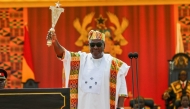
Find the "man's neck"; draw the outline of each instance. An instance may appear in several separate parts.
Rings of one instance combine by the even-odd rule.
[[[186,82],[188,80],[179,80],[182,82]]]

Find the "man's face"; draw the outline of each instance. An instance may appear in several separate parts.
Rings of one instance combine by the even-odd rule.
[[[181,81],[185,81],[187,79],[187,75],[186,71],[181,71],[179,76],[181,77],[179,77]]]
[[[140,99],[136,99],[135,103],[136,101],[136,109],[140,109],[139,108],[141,109],[144,108],[145,104],[144,103],[144,99],[142,98],[138,98]]]
[[[181,105],[185,108],[187,108],[189,105],[189,100],[187,96],[183,96],[181,101]]]
[[[0,89],[3,89],[5,86],[6,80],[4,79],[0,79]]]
[[[144,107],[144,100],[143,99],[139,99],[139,104],[141,109]]]
[[[103,53],[105,45],[103,41],[99,39],[92,39],[94,40],[90,40],[89,44],[91,55],[92,53],[93,58],[98,59],[102,57],[103,55]]]

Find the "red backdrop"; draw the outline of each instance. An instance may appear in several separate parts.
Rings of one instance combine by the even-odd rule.
[[[168,85],[168,64],[167,60],[171,59],[175,52],[175,35],[174,12],[174,6],[166,5],[156,5],[154,6],[123,6],[93,7],[68,7],[64,8],[65,12],[61,14],[60,18],[56,26],[56,33],[60,43],[62,45],[67,49],[71,51],[78,51],[82,49],[81,47],[78,47],[74,44],[77,40],[80,35],[76,30],[73,25],[73,21],[77,18],[79,18],[81,23],[85,15],[89,14],[91,12],[95,12],[94,18],[98,18],[100,14],[104,17],[107,17],[106,12],[110,12],[115,14],[119,19],[121,23],[123,17],[127,18],[129,22],[129,26],[127,28],[123,33],[123,35],[128,42],[127,46],[122,46],[123,54],[116,56],[125,62],[130,65],[130,60],[128,57],[128,52],[138,52],[139,56],[138,61],[139,83],[139,90],[141,95],[147,98],[153,98],[156,104],[160,104],[163,106],[164,102],[161,99],[161,95],[166,89]],[[40,82],[39,86],[43,88],[52,87],[62,87],[62,62],[57,59],[53,49],[53,47],[46,47],[46,38],[47,32],[51,26],[51,12],[48,7],[46,8],[28,8],[28,23],[32,49],[32,53],[34,65],[34,69],[36,80]],[[126,78],[129,92],[132,89],[131,68]],[[93,19],[91,25],[95,27],[96,23]],[[109,20],[105,23],[108,25],[112,25]],[[128,103],[126,100],[126,106]],[[133,59],[133,64],[135,61]]]

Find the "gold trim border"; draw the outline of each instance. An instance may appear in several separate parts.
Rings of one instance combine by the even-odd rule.
[[[20,7],[48,7],[53,5],[54,6],[57,1],[60,1],[61,6],[64,7],[68,7],[85,6],[116,6],[133,5],[158,5],[179,4],[190,4],[190,0],[0,0],[0,8]]]
[[[65,99],[66,97],[61,93],[55,92],[45,93],[41,93],[37,92],[39,93],[0,93],[0,96],[4,96],[9,95],[7,96],[12,95],[40,95],[44,94],[42,95],[46,94],[46,95],[59,94],[62,98],[63,96],[64,103],[63,101],[64,104],[61,108],[61,109],[65,107],[66,103],[65,104]]]

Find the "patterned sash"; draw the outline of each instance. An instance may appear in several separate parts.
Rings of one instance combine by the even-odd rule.
[[[71,69],[69,79],[69,83],[68,85],[70,89],[70,108],[73,109],[77,109],[78,97],[78,79],[79,73],[80,61],[80,57],[79,53],[77,53],[71,52]],[[110,109],[115,109],[115,104],[116,90],[117,74],[123,62],[115,58],[113,58],[112,61],[110,71]]]
[[[80,54],[78,53],[71,52],[71,68],[70,73],[68,86],[70,89],[70,109],[77,109],[78,97],[78,77],[79,73],[80,61]]]
[[[117,72],[118,74],[119,69],[123,63],[123,62],[115,58],[113,58],[111,63],[110,74],[110,109],[115,109],[115,104],[116,90],[117,76]]]

